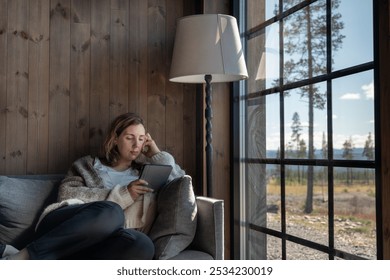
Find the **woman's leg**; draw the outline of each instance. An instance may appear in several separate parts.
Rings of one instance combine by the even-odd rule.
[[[48,214],[41,222],[37,230],[38,238],[26,247],[31,259],[61,259],[80,251],[104,240],[123,226],[124,220],[123,211],[119,205],[113,202],[105,201],[101,201],[78,205],[72,205],[58,209]]]
[[[154,253],[154,245],[150,238],[145,234],[133,229],[125,229],[121,228],[105,240],[66,258],[69,259],[89,259],[112,260],[149,260],[153,259]]]

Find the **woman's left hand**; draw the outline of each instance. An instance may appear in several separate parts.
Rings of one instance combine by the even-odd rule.
[[[146,157],[150,158],[156,154],[160,152],[160,151],[157,145],[148,132],[146,135],[146,140],[143,147],[142,152]]]

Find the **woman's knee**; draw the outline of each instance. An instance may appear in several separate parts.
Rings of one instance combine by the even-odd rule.
[[[138,259],[146,260],[153,259],[155,252],[155,248],[154,244],[150,238],[147,235],[140,232],[138,233],[141,234],[137,237],[137,241],[136,242],[138,246],[137,246],[139,249],[139,255]]]
[[[114,231],[122,227],[124,223],[124,214],[122,208],[116,203],[109,201],[98,201],[90,204],[88,208],[94,212],[93,221],[97,228],[103,230],[108,230],[109,234]]]
[[[121,259],[130,259],[145,260],[149,260],[153,259],[155,251],[154,245],[151,239],[145,234],[136,230],[124,229],[120,234],[122,241],[127,243],[127,245],[123,246],[122,254]]]

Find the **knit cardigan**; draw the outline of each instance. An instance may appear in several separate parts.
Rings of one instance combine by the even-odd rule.
[[[124,227],[137,229],[143,232],[148,233],[156,215],[156,193],[147,193],[140,196],[134,201],[129,192],[126,186],[117,185],[110,189],[103,185],[103,181],[94,168],[94,158],[90,156],[85,156],[75,161],[60,184],[57,202],[50,205],[45,209],[40,217],[37,227],[42,219],[48,214],[56,209],[69,205],[80,204],[96,201],[101,201],[103,200],[112,201],[120,205],[124,211],[125,221]],[[142,164],[152,163],[153,164],[167,164],[173,167],[171,174],[168,181],[181,177],[186,174],[175,162],[174,158],[168,152],[160,152],[149,159],[142,155],[137,159],[137,163]]]

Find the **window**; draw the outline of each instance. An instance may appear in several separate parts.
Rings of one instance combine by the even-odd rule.
[[[241,87],[239,96],[240,138],[241,178],[242,195],[240,199],[242,224],[241,239],[241,259],[377,259],[377,224],[376,184],[374,88],[373,23],[373,0],[363,0],[358,3],[353,0],[264,0],[241,0],[239,6],[239,20],[244,42],[249,78]]]

